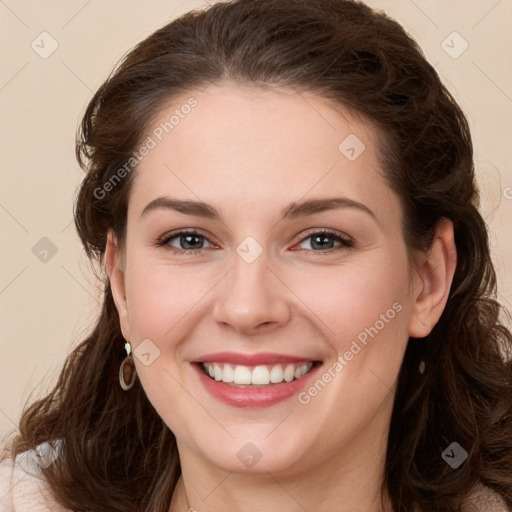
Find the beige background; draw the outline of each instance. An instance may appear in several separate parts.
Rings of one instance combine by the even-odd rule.
[[[0,273],[0,437],[14,429],[24,402],[34,389],[38,395],[52,384],[70,348],[83,338],[96,315],[98,290],[72,225],[72,199],[82,176],[74,157],[74,136],[77,123],[90,97],[120,57],[137,42],[176,16],[190,9],[207,5],[201,0],[153,0],[149,2],[130,0],[46,0],[0,0],[1,67],[0,76],[0,108],[2,113],[0,139],[0,222],[2,237]],[[512,158],[512,88],[511,35],[512,3],[508,0],[371,0],[368,4],[385,10],[403,24],[417,40],[467,114],[472,127],[483,199],[482,210],[491,230],[493,254],[499,275],[500,299],[512,313],[512,173],[510,165]],[[52,44],[59,46],[49,57]]]

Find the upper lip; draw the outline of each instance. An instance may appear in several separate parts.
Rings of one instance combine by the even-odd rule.
[[[231,352],[217,352],[199,357],[192,362],[200,363],[207,362],[221,362],[236,365],[250,366],[265,365],[271,365],[283,363],[306,363],[315,360],[310,358],[293,356],[284,354],[272,353],[267,352],[263,353],[248,354]]]

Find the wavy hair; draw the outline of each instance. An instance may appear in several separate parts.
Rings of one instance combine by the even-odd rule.
[[[512,507],[512,337],[499,313],[504,310],[496,300],[496,277],[490,254],[487,228],[479,212],[470,131],[465,116],[415,42],[396,21],[360,2],[345,0],[236,0],[189,12],[153,33],[129,52],[94,95],[87,108],[77,135],[77,158],[86,174],[77,195],[74,209],[76,227],[89,259],[99,265],[103,294],[101,313],[91,333],[69,354],[53,391],[25,408],[11,449],[14,456],[43,442],[64,440],[60,458],[42,471],[60,504],[72,510],[167,512],[181,470],[174,436],[154,409],[138,380],[129,392],[122,391],[117,380],[124,344],[108,278],[103,270],[107,231],[112,228],[121,244],[126,230],[127,205],[134,172],[130,172],[107,193],[99,193],[139,148],[155,115],[174,98],[212,83],[237,83],[257,87],[292,88],[299,92],[309,91],[362,115],[378,129],[380,156],[388,183],[400,199],[403,211],[403,234],[410,252],[429,249],[435,228],[442,217],[453,220],[458,261],[447,304],[438,323],[426,338],[409,340],[399,376],[388,441],[383,488],[389,492],[395,512],[423,511],[458,512],[475,484],[480,482],[494,490]],[[468,452],[468,460],[455,471],[440,457],[443,450],[455,440]]]

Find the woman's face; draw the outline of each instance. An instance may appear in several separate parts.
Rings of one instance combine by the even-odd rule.
[[[384,181],[376,150],[377,134],[372,127],[322,98],[290,91],[264,90],[227,84],[184,96],[162,111],[147,134],[143,159],[138,167],[129,201],[125,251],[110,272],[124,337],[132,343],[138,375],[150,401],[177,438],[182,460],[188,457],[231,472],[267,471],[291,473],[334,461],[339,455],[384,448],[397,377],[409,335],[424,336],[416,303],[423,288],[421,278],[410,271],[403,235],[399,200]],[[109,244],[107,260],[117,253],[113,245]]]

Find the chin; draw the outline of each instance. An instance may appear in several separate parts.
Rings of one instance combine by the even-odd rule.
[[[222,444],[215,438],[205,445],[202,439],[203,447],[197,447],[204,458],[217,468],[232,473],[255,474],[291,474],[298,471],[304,464],[304,458],[307,452],[312,450],[306,450],[303,436],[296,431],[294,436],[285,444],[276,439],[266,439],[258,431],[258,435],[251,435],[251,429],[246,429],[246,435],[236,437]],[[266,436],[270,430],[265,428]]]

